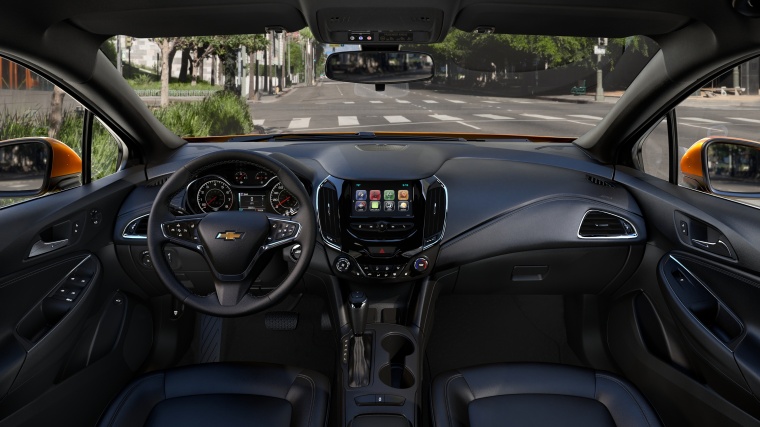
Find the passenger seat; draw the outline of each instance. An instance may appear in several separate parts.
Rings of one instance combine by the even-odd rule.
[[[432,386],[432,410],[436,427],[528,426],[535,427],[553,426],[574,427],[610,427],[617,426],[636,427],[640,426],[659,427],[661,423],[653,409],[646,400],[630,383],[609,373],[563,365],[528,363],[510,363],[478,366],[446,372],[436,376]]]

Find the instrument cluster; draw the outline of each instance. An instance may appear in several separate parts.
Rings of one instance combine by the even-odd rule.
[[[194,180],[186,188],[186,205],[194,213],[206,213],[231,210],[267,212],[283,215],[292,216],[298,212],[299,202],[283,185],[274,173],[263,168],[252,165],[241,164],[231,166],[219,167]]]

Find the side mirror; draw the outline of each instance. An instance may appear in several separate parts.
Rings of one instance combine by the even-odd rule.
[[[62,190],[80,185],[82,166],[81,158],[70,147],[52,138],[23,138],[0,142],[0,197],[11,197],[36,196],[49,192]]]
[[[681,170],[684,176],[684,181],[687,186],[706,192],[729,197],[754,198],[760,198],[760,143],[748,140],[723,137],[713,137],[700,140],[690,147],[681,160]]]

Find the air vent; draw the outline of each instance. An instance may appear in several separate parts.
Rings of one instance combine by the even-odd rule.
[[[596,185],[614,188],[615,186],[612,182],[605,180],[602,179],[598,177],[590,175],[587,175],[587,177],[588,181]]]
[[[163,185],[168,179],[171,175],[165,175],[157,177],[151,180],[146,183],[146,187],[159,187]]]
[[[122,237],[130,239],[147,239],[148,221],[150,215],[144,215],[134,219],[128,223],[123,232]]]
[[[338,193],[334,186],[329,182],[325,182],[319,187],[318,196],[318,210],[320,230],[324,241],[329,245],[340,250],[340,220],[338,206]]]
[[[439,186],[428,189],[426,202],[425,215],[423,230],[424,247],[427,247],[439,241],[442,237],[445,226],[446,204],[446,192],[444,187]]]
[[[380,151],[401,151],[406,149],[409,146],[405,144],[361,144],[356,146],[356,148],[363,151],[375,152]]]
[[[606,212],[594,210],[590,210],[585,214],[580,226],[577,237],[591,239],[606,239],[633,238],[637,237],[637,231],[631,222],[617,215]]]

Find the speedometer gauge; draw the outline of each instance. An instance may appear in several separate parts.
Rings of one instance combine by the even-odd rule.
[[[206,213],[210,212],[231,210],[234,198],[232,191],[227,183],[218,179],[212,179],[199,186],[197,194],[197,203],[200,210]]]
[[[270,204],[275,212],[281,215],[287,215],[292,216],[298,212],[299,201],[286,189],[285,189],[282,183],[278,182],[272,189],[270,192]]]

